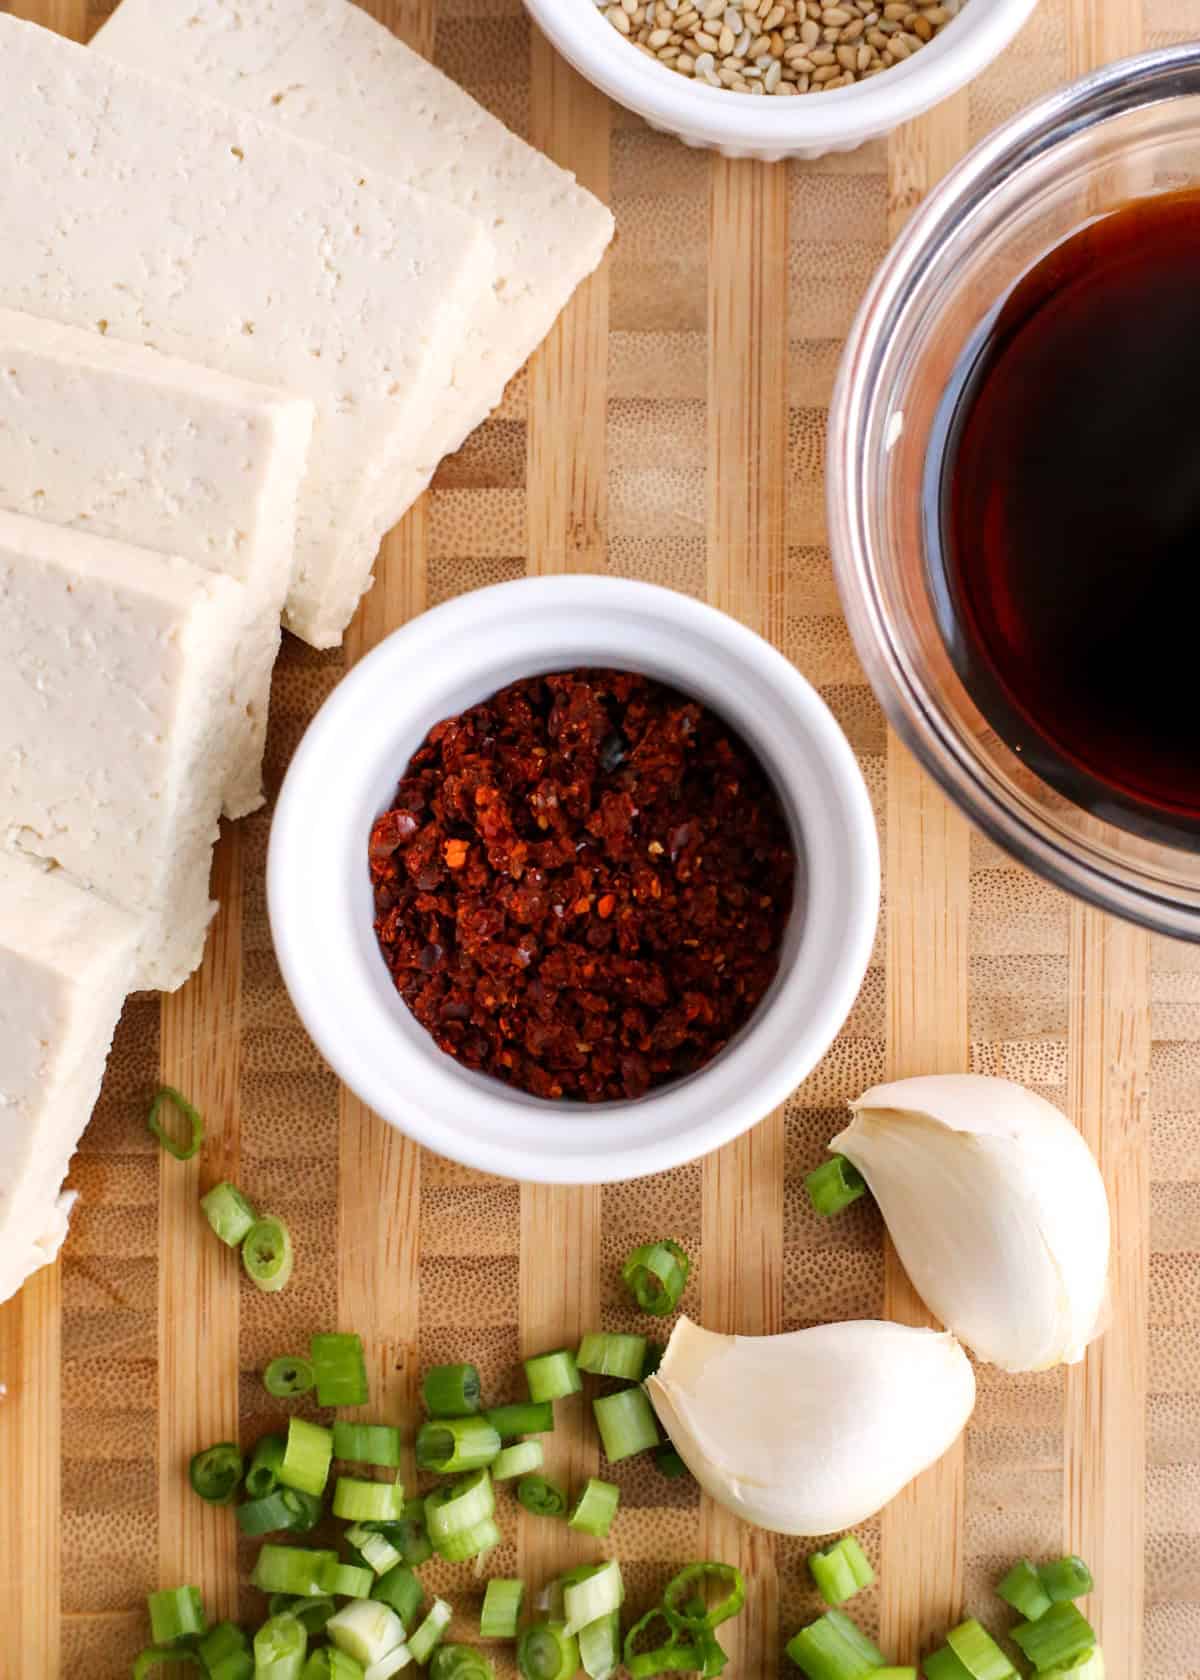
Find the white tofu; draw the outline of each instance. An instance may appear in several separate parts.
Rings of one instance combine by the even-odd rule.
[[[114,1030],[132,977],[139,930],[137,920],[67,881],[61,873],[0,853],[0,1302],[12,1296],[32,1272],[55,1259],[64,1238],[72,1197],[60,1193],[69,1163],[95,1103]]]
[[[496,245],[497,284],[470,322],[453,363],[453,381],[385,485],[377,525],[381,535],[427,484],[439,458],[459,445],[500,399],[506,383],[539,344],[575,288],[598,264],[613,235],[613,215],[569,174],[517,137],[466,93],[357,6],[342,0],[124,0],[92,42],[101,53],[227,102],[355,159],[481,218]]]
[[[312,402],[196,366],[155,351],[10,310],[0,309],[0,508],[185,559],[243,582],[247,617],[229,678],[241,723],[223,796],[226,815],[238,818],[262,804],[261,771],[272,675],[295,554],[296,499],[305,468],[313,422]]]
[[[0,512],[0,843],[55,864],[120,907],[146,918],[136,977],[138,986],[173,990],[198,965],[211,912],[208,884],[231,736],[239,724],[227,679],[244,616],[243,585],[175,558]]]
[[[425,430],[436,394],[454,375],[451,348],[461,342],[469,315],[493,283],[492,243],[480,226],[457,209],[231,109],[191,95],[36,27],[0,13],[0,56],[5,82],[0,118],[5,164],[0,176],[0,304],[159,349],[192,362],[311,398],[317,412],[310,466],[300,495],[296,569],[285,621],[317,647],[336,644],[367,581],[375,549],[363,521],[403,440]]]

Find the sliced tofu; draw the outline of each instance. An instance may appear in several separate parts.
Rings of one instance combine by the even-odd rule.
[[[0,1302],[14,1294],[30,1274],[56,1257],[65,1235],[71,1199],[60,1191],[68,1166],[96,1100],[113,1034],[132,977],[140,930],[136,919],[68,882],[61,873],[0,853]]]
[[[0,844],[51,863],[146,923],[135,976],[138,986],[174,990],[198,964],[211,914],[208,883],[231,738],[240,723],[227,681],[244,617],[244,587],[235,580],[200,569],[185,561],[0,511]]]
[[[300,495],[296,569],[285,621],[316,646],[335,645],[367,581],[374,552],[363,510],[373,506],[402,441],[425,431],[436,396],[453,378],[453,352],[496,274],[491,242],[479,224],[452,206],[231,109],[189,94],[39,28],[0,13],[0,57],[6,78],[0,117],[6,167],[0,173],[0,304],[154,348],[213,369],[311,397],[317,414],[309,469]]]
[[[0,308],[0,508],[188,560],[198,566],[234,577],[245,586],[246,621],[228,680],[241,724],[224,793],[225,813],[242,816],[262,803],[261,774],[272,670],[280,642],[280,620],[295,560],[296,499],[304,473],[314,416],[312,403],[105,336]]]
[[[612,213],[570,175],[518,138],[467,94],[356,5],[344,0],[124,0],[93,41],[94,50],[236,106],[468,211],[487,225],[496,248],[497,285],[472,319],[453,359],[453,377],[385,484],[375,526],[382,531],[395,521],[427,483],[440,457],[458,445],[499,400],[505,385],[543,338],[577,285],[596,267],[613,235]]]

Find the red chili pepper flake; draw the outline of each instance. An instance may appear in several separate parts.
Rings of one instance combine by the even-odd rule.
[[[653,680],[627,671],[578,670],[521,680],[432,730],[405,770],[392,807],[373,824],[368,849],[379,943],[400,995],[443,1052],[537,1096],[592,1101],[633,1098],[706,1065],[751,1016],[776,972],[793,893],[795,863],[786,820],[764,771],[746,744],[714,712]]]

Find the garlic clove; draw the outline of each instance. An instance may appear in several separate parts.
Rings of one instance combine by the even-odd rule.
[[[1082,1359],[1088,1343],[1102,1330],[1106,1306],[1110,1232],[1108,1201],[1099,1168],[1084,1139],[1060,1111],[1043,1098],[1010,1080],[966,1074],[919,1077],[873,1088],[852,1104],[853,1120],[829,1148],[848,1157],[866,1179],[913,1285],[933,1314],[980,1359],[1012,1372],[1039,1370]]]
[[[975,1383],[970,1362],[951,1335],[880,1321],[851,1321],[766,1337],[729,1336],[707,1331],[683,1317],[676,1324],[660,1368],[645,1384],[659,1418],[685,1463],[710,1495],[747,1522],[781,1533],[814,1536],[850,1528],[874,1514],[955,1442],[974,1407]]]

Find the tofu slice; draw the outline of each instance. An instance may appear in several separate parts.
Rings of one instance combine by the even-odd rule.
[[[13,1296],[32,1272],[55,1259],[65,1236],[72,1197],[60,1191],[70,1160],[95,1103],[117,1020],[132,978],[140,930],[136,919],[72,884],[61,874],[0,852],[0,1302]]]
[[[0,508],[188,560],[197,566],[235,578],[244,585],[246,616],[229,679],[240,721],[224,793],[225,814],[240,817],[262,804],[261,773],[272,672],[280,641],[280,620],[294,564],[297,495],[304,475],[314,415],[312,402],[208,370],[146,348],[0,307]]]
[[[570,175],[516,136],[465,92],[349,0],[124,0],[92,41],[96,51],[236,106],[472,213],[488,227],[496,249],[497,283],[468,325],[453,361],[453,380],[431,402],[429,420],[386,480],[374,529],[382,535],[427,484],[440,456],[454,450],[500,399],[506,383],[539,344],[575,288],[599,263],[613,235],[612,213]]]
[[[134,980],[137,986],[173,990],[198,966],[211,913],[208,884],[231,736],[239,722],[227,680],[244,616],[243,585],[180,560],[0,511],[0,844],[65,869],[75,881],[146,921]]]
[[[315,646],[336,645],[370,576],[374,548],[363,519],[403,441],[426,430],[436,393],[452,379],[453,348],[496,275],[491,242],[479,224],[453,207],[245,115],[163,83],[30,24],[0,13],[5,168],[0,173],[0,305],[152,347],[221,372],[275,386],[312,399],[317,415],[309,469],[300,495],[296,568],[286,623]]]

